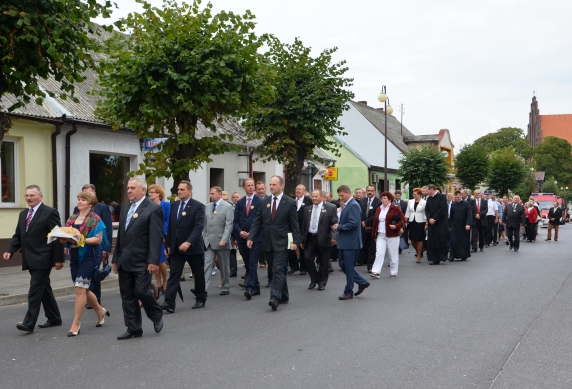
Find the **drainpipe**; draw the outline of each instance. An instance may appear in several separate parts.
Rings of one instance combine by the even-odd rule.
[[[253,150],[251,150],[249,154],[248,161],[248,170],[249,172],[248,177],[253,178]]]
[[[56,210],[58,209],[58,195],[57,164],[57,154],[56,137],[61,134],[62,124],[60,123],[55,125],[55,130],[52,134],[51,138],[52,148],[52,164],[53,186],[53,196],[54,200],[53,205]]]
[[[72,130],[66,134],[66,145],[65,147],[66,151],[65,182],[65,211],[64,209],[65,216],[64,220],[68,219],[70,215],[70,201],[71,179],[71,136],[77,132],[77,124],[74,120]]]

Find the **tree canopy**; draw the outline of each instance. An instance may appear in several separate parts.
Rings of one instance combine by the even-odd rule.
[[[482,146],[471,144],[473,145],[464,145],[455,158],[455,163],[456,177],[463,183],[464,187],[473,190],[476,186],[484,181],[488,176],[490,165],[490,163],[488,154]]]
[[[547,136],[544,141],[535,147],[533,151],[533,157],[534,165],[537,171],[544,171],[547,177],[552,176],[559,182],[568,186],[572,186],[572,146],[567,140],[551,136]]]
[[[262,140],[260,159],[265,160],[275,160],[286,165],[285,193],[291,193],[299,183],[305,158],[323,162],[315,152],[316,146],[336,154],[339,147],[336,141],[330,139],[334,135],[344,133],[338,118],[349,108],[347,102],[355,95],[346,89],[351,86],[352,79],[343,77],[348,69],[344,61],[332,63],[332,54],[336,52],[337,48],[323,50],[317,57],[311,57],[311,48],[305,47],[297,37],[293,44],[284,44],[272,37],[269,41],[269,50],[266,55],[267,60],[272,62],[277,74],[275,84],[276,92],[275,99],[247,117],[244,124],[247,129],[247,134],[250,138]]]
[[[210,3],[201,9],[199,0],[179,6],[175,1],[165,0],[162,7],[153,7],[147,2],[137,0],[144,8],[143,13],[133,13],[119,22],[119,26],[130,35],[116,34],[106,42],[105,51],[110,59],[101,61],[98,84],[101,88],[98,93],[103,97],[96,111],[97,115],[115,128],[128,127],[137,132],[140,138],[166,138],[159,151],[154,153],[136,173],[156,177],[174,177],[173,194],[181,179],[189,178],[189,171],[198,169],[203,162],[211,162],[211,156],[229,151],[232,136],[216,133],[216,123],[223,123],[223,117],[236,118],[256,109],[272,98],[274,74],[269,63],[258,51],[265,39],[254,34],[255,18],[248,10],[243,16],[224,11],[214,14]],[[199,137],[197,133],[199,122],[212,131],[211,136]]]
[[[529,172],[527,171],[524,159],[513,150],[508,148],[505,148],[492,153],[490,161],[490,170],[488,180],[488,187],[496,191],[497,195],[503,196],[508,194],[509,190],[515,190],[524,180]]]
[[[486,152],[490,153],[506,148],[514,149],[516,153],[525,159],[530,159],[532,150],[527,140],[524,132],[522,129],[513,127],[506,127],[478,138],[473,144],[482,147]]]
[[[416,148],[412,149],[399,160],[400,167],[398,173],[402,178],[402,182],[408,183],[410,187],[420,187],[432,183],[438,186],[444,186],[448,180],[448,176],[449,166],[445,158],[437,147],[431,145],[427,145],[418,149]]]

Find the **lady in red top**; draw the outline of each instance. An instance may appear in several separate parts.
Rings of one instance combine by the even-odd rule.
[[[386,249],[389,253],[390,267],[390,277],[395,277],[398,271],[399,257],[399,237],[400,231],[405,224],[405,218],[399,206],[392,204],[394,197],[392,193],[388,192],[383,192],[380,196],[382,204],[376,211],[372,231],[372,236],[376,243],[376,252],[375,261],[372,267],[372,271],[371,276],[379,279],[381,270],[383,266]]]
[[[525,208],[525,213],[527,217],[528,222],[526,226],[527,242],[535,242],[536,234],[536,222],[539,215],[537,210],[533,202],[529,202]]]

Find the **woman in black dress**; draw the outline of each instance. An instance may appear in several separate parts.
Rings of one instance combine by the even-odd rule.
[[[421,199],[422,191],[420,188],[413,188],[413,199],[409,200],[405,216],[408,231],[412,246],[414,247],[417,253],[417,257],[416,262],[419,263],[423,253],[423,243],[426,237],[426,232],[425,200]]]

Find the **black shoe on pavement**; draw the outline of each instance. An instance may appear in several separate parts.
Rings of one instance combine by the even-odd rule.
[[[299,275],[300,274],[301,275],[305,275],[308,273],[305,271],[300,271]]]
[[[271,299],[268,304],[272,309],[274,311],[276,311],[279,304],[275,301]]]
[[[364,290],[370,286],[370,283],[366,283],[368,284],[360,285],[358,287],[358,291],[353,294],[356,296],[358,296],[363,293]]]
[[[480,252],[484,252],[484,249],[482,248],[480,248]],[[484,246],[487,247],[489,246]]]
[[[196,309],[205,307],[205,302],[199,301],[197,301],[192,307],[192,309]]]
[[[189,290],[195,295],[196,295],[195,290],[196,289],[192,288]]]
[[[239,283],[238,286],[242,288],[246,288],[246,285],[243,283]]]
[[[165,303],[161,305],[161,309],[167,312],[168,313],[174,313],[174,308],[173,308],[169,306]]]
[[[266,288],[268,288],[272,287],[272,283],[270,282],[268,282],[268,285],[267,283]]]
[[[311,282],[308,288],[309,290],[310,288],[310,290],[316,287],[316,283],[315,282]]]
[[[290,275],[296,272],[298,270],[290,269],[289,269],[287,273],[288,274]]]
[[[518,252],[520,250],[515,248],[514,251],[514,252]]]
[[[471,249],[472,254],[473,253],[476,253],[478,251],[476,250],[478,249],[475,248]]]
[[[321,291],[325,290],[325,286],[319,285],[318,288],[319,291]]]
[[[134,332],[132,332],[129,330],[128,329],[125,333],[117,337],[117,340],[124,340],[137,337],[142,337],[142,330]]]
[[[513,245],[510,245],[509,248],[509,250],[513,250]]]
[[[23,323],[18,323],[16,327],[17,327],[17,329],[28,333],[32,333],[33,332],[33,328],[28,327],[22,324]]]
[[[435,262],[431,261],[430,263],[429,261],[429,265],[438,265],[441,263],[439,262]]]
[[[220,295],[222,296],[229,295],[229,291],[228,290],[224,290],[222,291],[221,291]]]
[[[163,327],[163,322],[162,318],[155,322],[154,323],[154,329],[156,333],[162,332],[161,331]]]
[[[47,322],[43,324],[39,324],[38,327],[41,328],[47,328],[51,327],[60,326],[62,325],[62,322],[61,321],[57,322],[51,322],[47,321]]]
[[[353,295],[349,294],[345,294],[345,292],[343,295],[339,296],[339,300],[346,300],[353,299]]]

